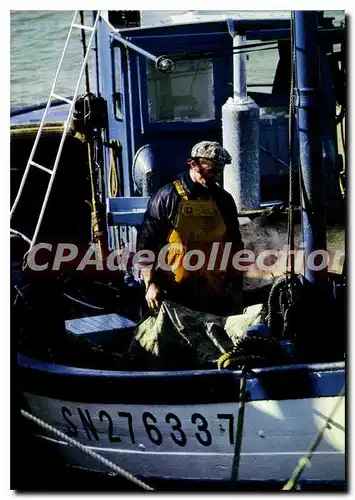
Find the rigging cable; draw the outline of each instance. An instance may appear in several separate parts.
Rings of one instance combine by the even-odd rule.
[[[291,491],[297,485],[297,481],[306,467],[311,467],[311,459],[314,451],[315,451],[322,439],[326,430],[329,426],[345,394],[345,385],[344,385],[333,408],[331,412],[327,418],[323,426],[319,431],[313,441],[312,441],[306,454],[300,458],[298,463],[291,477],[281,490],[286,491]]]
[[[295,276],[295,259],[294,252],[295,242],[294,219],[294,160],[295,138],[295,65],[294,22],[294,12],[292,10],[290,20],[290,47],[291,51],[290,58],[291,71],[290,86],[289,111],[289,199],[287,231],[288,246],[285,275],[281,276],[275,280],[271,289],[268,300],[268,309],[267,322],[273,336],[279,337],[292,333],[291,317],[295,318],[300,304],[295,302],[296,296],[296,290],[300,285],[299,279]]]
[[[294,94],[295,90],[295,57],[294,34],[294,12],[292,10],[290,20],[290,41],[291,55],[290,59],[291,69],[290,94],[289,107],[289,200],[288,223],[288,236],[289,254],[287,260],[287,266],[290,258],[290,272],[291,280],[293,279],[295,272],[294,254],[293,253],[295,241],[294,228],[294,163],[295,131],[295,98]],[[286,276],[287,274],[287,268],[286,270]]]
[[[290,18],[290,71],[290,87],[289,110],[289,132],[288,136],[289,142],[289,201],[287,231],[288,249],[285,274],[276,279],[272,286],[268,300],[268,308],[267,323],[274,337],[279,338],[290,332],[291,306],[296,307],[295,300],[295,288],[300,286],[299,280],[295,276],[295,261],[294,250],[295,244],[294,221],[294,160],[295,138],[295,68],[296,64],[295,57],[294,28],[294,11],[292,11]]]
[[[213,51],[205,52],[207,51],[184,53],[180,55],[174,54],[166,55],[166,57],[170,57],[177,61],[182,59],[186,59],[215,57],[219,57],[223,55],[236,53],[251,52],[261,50],[274,50],[278,48],[277,44],[280,41],[286,41],[289,39],[282,37],[275,37],[274,40],[256,43],[252,43],[244,45],[240,47],[235,47],[232,49],[223,52]],[[336,35],[341,33],[339,28],[319,28],[318,33],[321,37],[334,34]],[[219,32],[217,33],[212,33],[215,35],[220,35],[223,33]],[[336,43],[337,38],[334,40],[332,37],[333,43]],[[254,48],[257,48],[257,50],[250,50]],[[264,46],[275,45],[270,47]],[[265,47],[260,49],[258,47]]]
[[[275,50],[278,48],[277,41],[273,41],[269,42],[264,42],[252,44],[246,44],[240,47],[236,47],[222,52],[214,51],[204,51],[188,53],[182,53],[181,55],[175,54],[168,57],[173,57],[175,61],[194,59],[199,59],[216,57],[220,57],[227,54],[247,53],[252,52],[257,52],[263,50]]]
[[[83,445],[78,441],[73,439],[49,424],[22,409],[21,410],[21,415],[27,419],[35,423],[46,430],[50,431],[70,445],[82,451],[91,457],[97,460],[110,469],[124,477],[126,479],[146,490],[153,491],[154,489],[125,470],[108,460],[104,457],[93,451],[88,447]]]

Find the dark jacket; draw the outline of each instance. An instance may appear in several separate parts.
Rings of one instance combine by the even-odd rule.
[[[137,242],[137,250],[150,250],[157,252],[167,243],[167,239],[174,222],[180,200],[180,197],[171,182],[160,189],[153,195],[149,201],[142,225],[139,227]],[[243,244],[239,227],[237,209],[232,196],[217,184],[210,188],[206,188],[197,182],[193,182],[188,171],[177,177],[182,184],[189,199],[196,200],[207,200],[211,198],[215,201],[218,208],[224,220],[227,229],[226,240],[233,243],[233,249],[237,251],[243,248]]]

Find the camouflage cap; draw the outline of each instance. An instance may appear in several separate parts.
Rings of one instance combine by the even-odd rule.
[[[191,152],[191,156],[194,158],[205,158],[213,160],[217,163],[226,164],[230,164],[232,160],[230,155],[227,150],[222,147],[222,145],[217,142],[207,141],[203,141],[194,145]]]

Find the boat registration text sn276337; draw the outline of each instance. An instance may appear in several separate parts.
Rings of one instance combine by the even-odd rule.
[[[122,448],[135,450],[146,449],[162,450],[167,449],[208,449],[212,451],[230,446],[232,451],[235,441],[236,426],[238,411],[238,403],[205,404],[193,405],[129,405],[90,403],[63,401],[31,395],[32,410],[34,414],[43,415],[43,405],[46,405],[47,422],[79,441],[83,444]]]
[[[73,420],[74,413],[66,406],[62,406],[61,411],[62,416],[68,425],[69,435],[77,437],[79,429],[84,430],[88,440],[100,441],[100,437],[113,443],[127,442],[127,437],[132,444],[136,444],[137,427],[139,430],[138,434],[142,438],[142,428],[145,433],[145,437],[154,445],[161,446],[165,440],[169,439],[178,446],[183,447],[187,445],[187,439],[195,439],[202,446],[208,447],[212,445],[213,439],[212,432],[214,427],[202,413],[198,412],[192,413],[187,420],[183,420],[175,413],[170,411],[163,415],[163,420],[159,419],[151,411],[145,411],[139,415],[124,411],[119,411],[111,415],[107,410],[98,409],[96,413],[100,423],[106,423],[106,432],[102,433],[102,427],[100,426],[100,434],[94,424],[93,417],[88,409],[77,407],[75,412],[80,420],[80,427]],[[227,440],[225,444],[234,444],[234,424],[235,416],[230,413],[217,413],[212,420],[213,424],[218,423],[220,432],[226,433]],[[195,432],[191,435],[191,426],[194,426]],[[171,427],[167,436],[167,432],[167,425]]]

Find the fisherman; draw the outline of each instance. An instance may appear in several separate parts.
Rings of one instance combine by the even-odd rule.
[[[146,300],[150,309],[159,308],[164,298],[172,300],[192,309],[221,315],[238,314],[241,309],[241,299],[242,277],[240,272],[236,271],[226,257],[226,253],[231,256],[243,248],[239,226],[237,208],[231,195],[220,186],[218,182],[226,164],[231,164],[231,156],[218,142],[202,141],[193,146],[190,158],[186,161],[190,170],[178,176],[176,180],[159,189],[150,199],[137,239],[137,250],[153,251],[155,257],[159,255],[157,265],[142,267],[142,273],[146,288]],[[224,254],[224,261],[228,260],[228,264],[222,263]],[[162,266],[162,254],[165,259]]]

